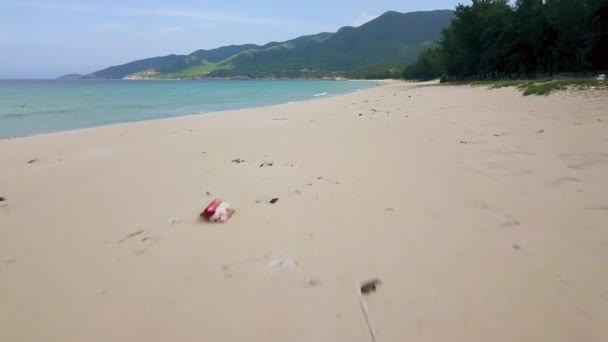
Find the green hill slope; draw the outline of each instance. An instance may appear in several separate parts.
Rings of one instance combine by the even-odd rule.
[[[315,35],[305,36],[284,42],[275,42],[260,46],[252,44],[227,46],[211,50],[198,50],[189,55],[172,55],[147,59],[105,69],[86,76],[88,78],[130,78],[134,79],[157,78],[195,78],[218,77],[282,77],[295,78],[318,77],[334,74],[344,74],[361,67],[386,63],[402,65],[414,62],[422,50],[426,48],[431,42],[440,38],[441,29],[449,25],[454,16],[452,10],[437,10],[439,11],[400,13],[391,11],[359,27],[343,27],[335,33],[320,33]]]

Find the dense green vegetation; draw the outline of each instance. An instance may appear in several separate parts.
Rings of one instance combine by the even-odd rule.
[[[182,59],[185,56],[179,55],[168,55],[168,56],[149,58],[128,63],[123,65],[110,67],[85,76],[82,78],[95,79],[121,79],[126,76],[135,73],[151,69],[162,65],[175,63]]]
[[[473,0],[471,5],[460,5],[456,7],[455,18],[443,32],[437,46],[422,53],[417,62],[405,69],[404,77],[408,79],[431,79],[443,76],[443,80],[524,79],[532,79],[543,76],[567,73],[586,74],[595,71],[608,69],[608,0],[517,0],[511,5],[508,0]],[[563,86],[565,82],[576,83],[564,79],[550,82],[538,82],[525,85],[528,92],[544,92],[549,89],[555,89]]]
[[[407,66],[403,71],[403,76],[405,79],[422,80],[428,80],[440,78],[442,76],[446,74],[447,57],[445,51],[440,47],[436,46],[423,51],[422,51],[417,61],[412,64]]]
[[[316,78],[330,76],[354,75],[358,78],[375,78],[396,77],[395,65],[403,65],[414,62],[420,53],[441,36],[442,29],[449,25],[454,16],[451,10],[405,13],[389,12],[359,27],[343,27],[335,33],[322,33],[298,38],[284,42],[274,42],[261,46],[249,44],[223,47],[211,50],[200,50],[188,55],[172,55],[147,59],[105,69],[85,77],[91,78],[196,78],[219,77],[282,78]],[[386,70],[380,70],[379,63],[389,66]]]
[[[404,67],[403,65],[399,64],[380,63],[361,67],[355,69],[345,74],[344,76],[350,79],[365,79],[369,80],[392,79],[396,79],[400,78]]]

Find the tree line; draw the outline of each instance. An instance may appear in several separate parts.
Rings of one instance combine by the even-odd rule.
[[[608,0],[518,0],[512,5],[506,0],[473,0],[471,5],[457,5],[455,12],[455,18],[449,26],[443,30],[442,37],[435,46],[423,51],[415,63],[405,68],[403,75],[405,79],[433,79],[441,77],[445,80],[517,78],[533,78],[542,75],[553,75],[559,73],[574,73],[581,74],[608,69]]]

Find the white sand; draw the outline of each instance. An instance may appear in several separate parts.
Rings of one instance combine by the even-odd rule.
[[[377,341],[472,341],[537,342],[608,341],[608,93],[582,94],[559,93],[548,97],[524,97],[514,89],[489,90],[462,86],[420,86],[401,83],[332,98],[236,112],[129,124],[0,141],[0,207],[0,341],[371,341],[361,309],[357,283],[374,277],[384,284],[365,301]],[[238,211],[226,225],[201,223],[197,215],[215,195],[230,201]],[[281,198],[275,206],[265,202],[273,197]],[[274,162],[274,167],[259,167],[263,161]],[[241,164],[230,163],[235,157],[247,160]],[[184,222],[170,225],[171,217]]]

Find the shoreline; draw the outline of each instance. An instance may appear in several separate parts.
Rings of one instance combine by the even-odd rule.
[[[548,97],[524,97],[515,88],[490,89],[462,86],[425,87],[402,82],[331,97],[259,108],[129,123],[12,139],[0,140],[0,335],[1,341],[165,341],[169,340],[276,341],[370,341],[369,323],[379,341],[492,341],[498,336],[505,341],[566,342],[578,340],[608,341],[608,268],[608,232],[604,227],[608,219],[608,92],[556,93]],[[199,221],[199,213],[215,197],[231,202],[237,213],[224,225]],[[376,292],[362,298],[358,287],[373,278],[382,280]]]
[[[138,123],[151,121],[176,119],[188,117],[195,117],[205,115],[215,115],[223,113],[236,112],[244,110],[249,110],[265,108],[270,108],[276,106],[280,106],[295,103],[301,103],[311,101],[320,100],[333,97],[340,96],[362,91],[373,89],[387,85],[401,82],[398,80],[385,80],[381,81],[371,80],[346,80],[349,82],[363,82],[378,83],[378,84],[368,88],[357,89],[340,93],[325,95],[317,97],[313,96],[310,98],[297,101],[291,101],[283,103],[250,107],[235,109],[230,109],[200,113],[194,113],[175,116],[164,117],[129,121],[105,124],[87,127],[68,129],[59,131],[51,132],[35,133],[27,135],[0,137],[0,140],[8,140],[25,138],[44,135],[49,135],[65,133],[83,130],[87,130],[121,125]],[[141,81],[139,80],[123,80],[126,81]],[[53,82],[57,80],[49,80]],[[58,80],[62,82],[66,80]],[[99,80],[91,80],[95,82]],[[116,80],[108,80],[112,82]],[[141,80],[145,82],[149,80]]]

